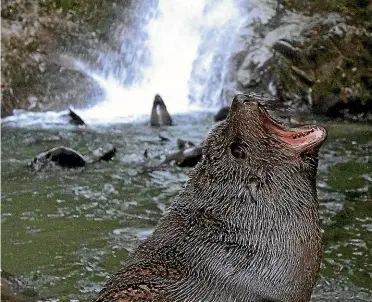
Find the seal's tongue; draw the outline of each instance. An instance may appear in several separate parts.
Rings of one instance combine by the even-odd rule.
[[[317,126],[309,126],[309,125],[298,128],[290,128],[288,129],[284,127],[268,115],[265,109],[261,108],[261,112],[266,128],[270,131],[278,136],[278,138],[292,147],[302,152],[303,151],[308,150],[314,147],[320,146],[324,141],[326,137],[326,132],[324,128]]]

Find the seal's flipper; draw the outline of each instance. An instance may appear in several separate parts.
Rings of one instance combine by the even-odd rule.
[[[78,115],[70,108],[69,109],[69,114],[70,120],[69,118],[69,123],[72,124],[80,126],[86,125],[86,124],[82,118]]]

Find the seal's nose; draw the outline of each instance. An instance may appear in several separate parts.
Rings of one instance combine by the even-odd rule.
[[[243,94],[237,94],[234,98],[234,100],[235,102],[243,104],[244,103],[249,102],[249,98],[247,98],[247,96]]]
[[[233,102],[239,103],[242,104],[250,104],[258,106],[259,104],[259,102],[253,97],[249,94],[237,94],[234,98]]]

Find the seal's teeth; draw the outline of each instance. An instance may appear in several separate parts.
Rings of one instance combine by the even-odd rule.
[[[292,139],[296,139],[304,137],[314,132],[316,130],[314,129],[310,129],[310,130],[302,132],[297,133],[293,135],[292,134]]]

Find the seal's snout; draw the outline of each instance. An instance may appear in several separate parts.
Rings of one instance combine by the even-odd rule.
[[[257,105],[259,104],[258,101],[253,98],[248,94],[239,94],[235,96],[233,100],[233,103],[246,104],[253,104]]]
[[[232,102],[232,107],[237,105],[239,106],[243,105],[247,106],[254,108],[259,108],[260,106],[259,96],[258,98],[257,95],[250,93],[252,94],[237,94],[234,98]]]
[[[156,94],[154,100],[154,105],[163,105],[164,103],[164,102],[160,95],[158,94]]]
[[[242,94],[239,94],[235,96],[233,101],[237,102],[238,103],[243,104],[249,101],[249,100],[246,96]]]

